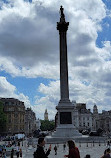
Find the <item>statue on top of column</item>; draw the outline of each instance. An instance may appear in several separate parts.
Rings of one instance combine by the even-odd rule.
[[[61,21],[65,21],[65,16],[63,10],[64,12],[64,9],[61,5],[60,10],[60,15]]]

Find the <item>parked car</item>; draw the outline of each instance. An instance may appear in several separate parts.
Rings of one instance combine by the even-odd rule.
[[[38,137],[41,130],[39,129],[38,129],[33,132],[33,136],[37,138]]]
[[[99,136],[98,132],[96,131],[91,131],[89,134],[89,136]]]
[[[83,129],[82,134],[85,135],[89,134],[89,131],[88,130],[84,130]]]
[[[44,137],[48,135],[49,133],[45,131],[41,131],[39,134],[38,139],[40,137]]]

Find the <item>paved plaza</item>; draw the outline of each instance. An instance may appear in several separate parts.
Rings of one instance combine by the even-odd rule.
[[[79,149],[81,158],[84,158],[86,154],[90,154],[91,156],[91,158],[100,158],[103,154],[104,151],[107,147],[106,143],[94,143],[94,144],[90,142],[91,143],[78,143],[80,142],[76,143],[76,145]],[[52,149],[48,158],[63,158],[65,154],[68,154],[68,148],[67,145],[65,151],[63,148],[63,144],[56,144],[52,144]],[[29,145],[29,147],[27,147],[27,143],[26,139],[23,143],[21,141],[21,145],[23,154],[23,158],[33,158],[33,154],[36,149],[37,139],[34,139],[33,144],[34,145]],[[55,155],[54,146],[57,145],[58,150],[57,151],[57,155]],[[46,144],[44,149],[46,152],[47,148],[48,150],[49,144]],[[10,158],[10,156],[7,156],[7,158]],[[16,158],[16,155],[13,157]]]
[[[85,143],[81,144],[81,148],[79,143],[76,143],[76,145],[79,149],[81,157],[82,158],[84,158],[86,154],[90,154],[91,156],[91,158],[100,158],[103,154],[104,150],[108,147],[103,143],[102,142],[101,146],[99,146],[99,143],[96,143],[94,146],[94,148],[91,143],[88,144],[88,148],[87,145],[87,143]],[[49,156],[49,158],[63,158],[65,154],[68,154],[68,147],[66,147],[65,151],[63,148],[63,144],[58,144],[57,147],[58,145],[57,155],[55,155],[55,153],[54,148],[55,144],[52,144],[52,148],[51,152]],[[23,158],[32,158],[33,156],[33,152],[36,150],[30,147],[27,151],[27,153],[24,149],[23,154]],[[45,148],[46,150],[49,146],[49,144],[46,144]]]

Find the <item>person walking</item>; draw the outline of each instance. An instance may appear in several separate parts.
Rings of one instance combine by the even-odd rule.
[[[111,158],[110,156],[110,152],[111,152],[110,148],[108,148],[104,151],[104,155],[100,158]]]
[[[14,158],[14,149],[12,147],[11,154],[11,158]]]
[[[105,149],[104,154],[104,156],[103,154],[101,158],[105,158],[103,157],[105,156],[107,152],[106,153],[107,149]]]
[[[2,158],[6,158],[6,150],[5,147],[2,151]]]
[[[106,148],[106,153],[103,158],[111,158],[110,153],[111,151],[109,147],[107,150]]]
[[[21,147],[19,152],[20,154],[20,158],[22,158],[22,148]]]
[[[18,144],[16,148],[16,154],[17,158],[19,158],[20,150],[20,142],[18,142]]]
[[[64,157],[73,158],[80,158],[80,155],[79,150],[75,145],[75,143],[71,140],[69,140],[68,143],[69,150],[69,154],[68,155],[64,155]]]
[[[64,143],[63,145],[63,149],[65,152],[66,144],[67,143]]]
[[[57,146],[55,145],[54,147],[55,155],[57,155]]]
[[[110,141],[108,139],[107,143],[107,147],[111,148],[110,147]]]
[[[2,151],[0,149],[0,158],[2,158]]]
[[[51,145],[50,144],[49,148],[45,154],[45,152],[43,147],[45,146],[45,141],[43,137],[40,137],[38,140],[37,150],[35,151],[33,155],[34,157],[35,158],[48,158],[48,156],[50,153],[51,149]]]

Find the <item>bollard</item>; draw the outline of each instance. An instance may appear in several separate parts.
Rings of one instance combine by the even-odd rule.
[[[93,148],[94,146],[94,140],[93,142]]]
[[[100,141],[99,142],[99,146],[101,146]]]
[[[87,148],[88,146],[88,141],[86,146]]]
[[[79,147],[81,147],[81,142],[79,142]]]
[[[92,142],[90,142],[91,146],[92,149]]]
[[[23,140],[22,142],[22,147],[23,145]]]
[[[106,143],[104,139],[104,146],[106,146]]]

